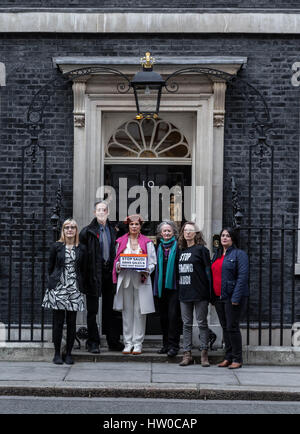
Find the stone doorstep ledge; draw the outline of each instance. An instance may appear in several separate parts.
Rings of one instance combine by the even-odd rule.
[[[253,365],[286,366],[300,366],[300,347],[257,346],[244,346],[243,353],[244,364]],[[42,343],[29,343],[31,342],[21,343],[18,342],[14,343],[7,343],[0,345],[0,361],[48,361],[53,355],[53,344],[48,342]],[[105,349],[98,355],[94,355],[89,353],[84,350],[73,350],[74,359],[80,362],[90,361],[97,362],[163,362],[167,360],[166,356],[157,354],[157,348],[152,348],[146,347],[144,353],[138,356],[125,356],[121,353],[114,352],[110,352]],[[223,352],[220,348],[220,350],[209,351],[209,356],[213,364],[218,362],[223,358]],[[195,349],[193,356],[198,364],[201,358],[199,349]],[[181,351],[178,356],[174,359],[174,364],[181,358]]]
[[[173,385],[162,383],[148,383],[135,385],[129,384],[108,383],[104,384],[92,384],[88,387],[83,383],[75,383],[67,385],[60,383],[49,383],[41,385],[40,383],[26,382],[0,382],[0,395],[12,396],[67,397],[110,397],[143,398],[178,399],[220,400],[247,400],[300,401],[300,388],[284,388],[249,386],[225,386],[190,384],[181,384]]]
[[[259,365],[282,366],[300,366],[300,347],[282,346],[245,346],[243,352],[244,363],[247,364]]]

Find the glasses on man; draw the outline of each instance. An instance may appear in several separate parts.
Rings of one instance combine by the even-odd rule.
[[[76,229],[76,226],[74,225],[70,226],[66,226],[65,225],[64,230],[71,230],[69,229],[73,230]]]

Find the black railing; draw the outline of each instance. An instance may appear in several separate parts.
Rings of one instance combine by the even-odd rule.
[[[297,281],[295,275],[298,233],[299,229],[295,226],[286,224],[283,215],[278,225],[269,226],[261,225],[249,227],[242,227],[238,228],[240,247],[248,253],[250,267],[249,280],[250,294],[247,312],[246,321],[243,325],[247,332],[247,344],[262,345],[291,345],[292,327],[299,316],[300,312],[295,298]],[[267,330],[267,334],[263,330]]]
[[[24,208],[24,188],[21,195],[22,201],[21,213],[12,215],[9,222],[1,222],[0,233],[0,321],[6,325],[7,331],[7,341],[12,342],[16,341],[23,342],[43,342],[45,338],[45,328],[52,328],[52,314],[41,307],[47,284],[47,267],[49,247],[53,241],[58,239],[61,222],[62,194],[61,180],[59,183],[56,196],[56,203],[52,211],[52,215],[47,221],[46,217],[45,194],[43,198],[42,212],[25,213]],[[43,188],[44,192],[46,183],[44,173],[43,180]],[[23,158],[23,167],[25,167]]]
[[[296,302],[296,281],[294,271],[296,260],[297,239],[299,228],[289,224],[282,218],[278,225],[268,226],[261,225],[250,227],[239,227],[240,247],[248,253],[250,261],[250,275],[249,279],[250,295],[247,313],[243,325],[247,337],[244,343],[250,345],[291,345],[292,327],[300,314],[300,308]],[[11,342],[15,341],[24,342],[43,342],[45,338],[45,329],[51,329],[52,323],[52,316],[51,311],[44,310],[41,306],[46,287],[48,251],[53,239],[53,226],[41,227],[37,218],[33,213],[30,218],[32,223],[25,228],[12,221],[6,224],[2,224],[0,233],[1,249],[0,263],[1,275],[0,285],[1,293],[0,321],[7,326],[7,340]]]
[[[6,325],[7,329],[7,339],[9,342],[18,341],[44,342],[44,335],[45,325],[51,323],[51,315],[45,312],[41,305],[46,289],[47,267],[49,240],[49,234],[52,242],[52,232],[51,227],[40,227],[40,222],[33,213],[31,217],[31,224],[27,229],[11,221],[8,228],[1,226],[0,234],[1,238],[1,278],[0,282],[1,294],[0,321]]]

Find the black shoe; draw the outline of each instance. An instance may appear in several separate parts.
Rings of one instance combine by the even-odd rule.
[[[124,345],[120,342],[116,342],[114,343],[108,344],[109,351],[123,351],[124,347]]]
[[[95,354],[99,354],[100,353],[99,344],[95,343],[92,343],[88,344],[88,352]]]
[[[54,358],[53,359],[53,363],[58,365],[62,365],[63,364],[63,360],[60,355],[61,354],[55,354]]]
[[[167,352],[168,357],[174,357],[178,354],[178,350],[174,348],[171,348],[168,352],[168,354]]]
[[[168,348],[164,346],[159,350],[156,352],[159,354],[167,354],[168,352]]]
[[[69,354],[68,353],[65,357],[64,362],[69,365],[75,364],[74,363],[74,362],[71,355]]]

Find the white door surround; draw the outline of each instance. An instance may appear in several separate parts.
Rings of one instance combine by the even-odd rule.
[[[223,203],[223,159],[225,100],[226,83],[220,79],[198,74],[177,76],[175,81],[179,86],[178,92],[173,94],[164,91],[161,99],[160,118],[171,121],[175,118],[179,121],[173,123],[180,128],[180,118],[190,120],[182,126],[183,132],[189,139],[192,150],[192,213],[199,224],[200,213],[204,215],[203,231],[209,247],[211,247],[212,234],[219,231],[222,223]],[[101,73],[74,79],[73,87],[74,97],[74,168],[73,191],[73,214],[80,227],[89,223],[93,215],[93,207],[97,190],[104,183],[104,150],[109,133],[109,119],[116,118],[115,129],[122,123],[135,117],[135,104],[132,92],[125,94],[118,93],[117,87],[121,80],[110,74]],[[193,58],[187,58],[166,58],[155,66],[155,70],[164,76],[184,67],[200,66],[210,67],[234,74],[247,62],[245,58]],[[55,58],[54,63],[64,72],[86,66],[108,66],[116,68],[130,77],[139,69],[138,59],[126,58],[91,58],[80,58]],[[204,191],[204,198],[198,193]],[[154,158],[148,160],[154,163]]]

